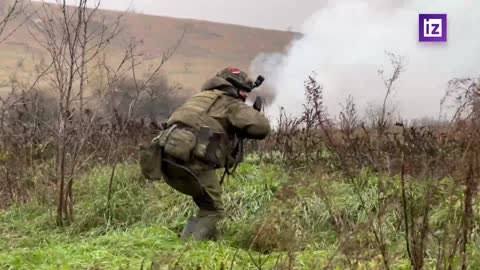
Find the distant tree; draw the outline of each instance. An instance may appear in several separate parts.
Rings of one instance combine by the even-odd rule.
[[[25,23],[30,15],[26,14],[25,10],[26,12],[24,0],[2,0],[0,3],[0,43],[4,42],[7,38],[11,36],[15,31]],[[24,19],[14,24],[13,22],[22,17]]]
[[[73,182],[80,170],[95,153],[98,146],[88,147],[89,139],[96,133],[96,125],[112,92],[117,90],[116,86],[128,73],[133,78],[131,96],[123,103],[124,115],[119,124],[121,130],[107,131],[104,135],[109,137],[109,147],[112,151],[108,160],[113,160],[112,181],[117,160],[116,150],[119,148],[118,135],[123,133],[127,124],[137,114],[138,106],[149,101],[142,98],[147,96],[156,76],[174,51],[174,49],[164,54],[160,62],[152,67],[145,75],[145,79],[138,79],[137,70],[143,63],[144,55],[137,51],[138,42],[133,39],[128,43],[118,64],[113,67],[107,59],[107,53],[111,52],[113,42],[123,30],[122,21],[123,14],[113,18],[107,18],[99,12],[100,1],[92,8],[87,8],[87,0],[78,0],[75,6],[68,6],[65,0],[58,0],[53,4],[42,3],[40,10],[35,12],[35,27],[29,30],[35,41],[47,51],[49,65],[45,64],[46,82],[54,94],[57,109],[53,121],[46,123],[53,136],[53,144],[56,149],[55,160],[58,197],[56,222],[59,227],[68,224],[73,220]],[[103,76],[103,82],[91,89],[88,78],[93,75]],[[102,115],[104,119],[111,119],[110,115]],[[107,193],[110,199],[111,189]]]

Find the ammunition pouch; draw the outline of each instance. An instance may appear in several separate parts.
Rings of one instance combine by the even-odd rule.
[[[161,149],[159,145],[155,143],[151,143],[147,146],[141,145],[139,151],[140,159],[139,157],[141,171],[143,175],[146,179],[153,180],[160,180],[162,177],[161,168],[162,170],[162,153]]]
[[[166,130],[161,132],[153,141],[157,143],[163,149],[165,154],[174,159],[183,163],[190,161],[192,151],[195,147],[197,139],[195,130],[191,128],[174,124]]]
[[[162,178],[162,159],[166,156],[172,157],[178,160],[185,162],[189,160],[190,156],[190,152],[195,142],[195,137],[191,132],[189,133],[176,127],[178,126],[174,125],[166,130],[160,131],[159,135],[154,138],[149,145],[145,146],[144,145],[140,146],[139,156],[141,172],[145,178],[152,180],[158,180]]]
[[[227,143],[226,138],[224,133],[217,132],[213,132],[209,127],[201,127],[198,133],[198,138],[196,147],[194,148],[193,155],[205,163],[216,169],[224,167],[225,165],[227,149]]]
[[[224,167],[226,158],[227,146],[224,133],[213,132],[209,127],[201,127],[199,131],[196,130],[188,126],[180,124],[175,124],[162,132],[152,141],[164,149],[165,156],[171,157],[182,163],[188,163],[193,157],[205,163],[213,168],[219,168]]]

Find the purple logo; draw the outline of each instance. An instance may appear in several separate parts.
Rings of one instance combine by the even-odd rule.
[[[419,14],[419,42],[447,42],[447,14]]]

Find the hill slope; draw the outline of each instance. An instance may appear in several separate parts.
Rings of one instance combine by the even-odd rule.
[[[169,60],[164,69],[170,79],[179,83],[188,88],[198,89],[201,83],[220,69],[227,65],[233,65],[247,70],[250,63],[259,52],[280,52],[285,50],[287,46],[294,37],[296,33],[255,28],[196,20],[183,19],[128,13],[124,18],[125,28],[121,38],[114,45],[120,50],[127,40],[132,37],[142,42],[141,47],[147,57],[160,58],[163,52],[174,46],[185,30],[185,35],[173,57]],[[25,26],[0,45],[0,55],[2,59],[0,75],[0,81],[5,81],[11,71],[21,66],[25,61],[34,63],[38,61],[42,50],[36,43]],[[120,14],[119,12],[101,10],[100,13],[111,19]]]

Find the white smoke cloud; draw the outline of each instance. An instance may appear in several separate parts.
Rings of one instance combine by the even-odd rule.
[[[463,0],[412,0],[394,5],[384,0],[335,0],[306,20],[302,27],[303,37],[292,42],[291,46],[286,55],[272,54],[260,54],[252,64],[252,70],[265,74],[267,79],[264,83],[276,91],[276,101],[269,107],[268,112],[273,117],[278,116],[278,107],[283,106],[288,113],[295,114],[301,112],[304,99],[304,80],[315,71],[318,80],[324,87],[324,96],[328,111],[332,115],[338,114],[340,105],[350,93],[354,98],[360,113],[364,113],[371,101],[379,104],[385,93],[383,82],[377,73],[378,69],[385,69],[386,76],[390,74],[391,66],[384,52],[389,51],[405,58],[405,69],[397,83],[393,97],[398,113],[404,118],[417,118],[425,116],[439,117],[440,101],[444,94],[448,80],[457,77],[480,75],[480,37],[479,33],[480,21],[480,5],[479,1]],[[418,43],[418,13],[448,13],[448,43]]]

